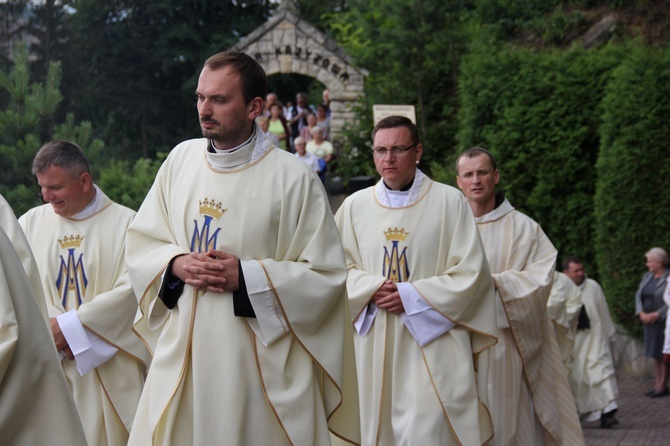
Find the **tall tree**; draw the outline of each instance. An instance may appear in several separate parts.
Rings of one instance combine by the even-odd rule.
[[[8,199],[18,216],[39,202],[37,191],[31,172],[32,159],[41,146],[50,139],[68,139],[80,145],[93,160],[102,147],[102,141],[92,139],[90,123],[75,124],[73,115],[68,115],[65,121],[51,128],[50,123],[63,98],[59,90],[60,74],[60,64],[53,62],[48,68],[45,82],[31,82],[27,51],[24,45],[17,47],[14,58],[15,62],[10,71],[0,71],[0,93],[9,99],[0,108],[0,164],[2,171],[0,178],[0,192]]]
[[[454,146],[457,69],[459,59],[467,40],[467,22],[473,2],[465,0],[353,0],[348,3],[348,12],[330,16],[332,31],[358,65],[368,70],[370,74],[366,81],[366,94],[361,122],[369,130],[372,123],[370,117],[372,104],[411,104],[417,107],[417,123],[420,127],[425,148],[425,157],[442,159]]]
[[[0,69],[7,69],[11,64],[11,60],[15,45],[23,40],[28,33],[29,11],[28,0],[9,0],[0,2]]]
[[[156,151],[166,151],[179,141],[197,134],[197,123],[194,117],[193,97],[199,68],[206,57],[231,46],[265,20],[269,12],[269,0],[253,0],[246,2],[223,2],[212,0],[185,2],[177,0],[164,0],[152,2],[141,0],[113,0],[106,2],[91,0],[74,0],[72,4],[73,11],[68,21],[70,51],[63,60],[64,72],[64,90],[69,108],[90,119],[103,130],[103,137],[111,144],[115,156],[128,157],[153,156]]]

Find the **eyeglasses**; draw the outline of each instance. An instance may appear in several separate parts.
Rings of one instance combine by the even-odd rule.
[[[399,146],[388,148],[382,147],[378,147],[372,148],[372,153],[373,151],[374,156],[381,158],[385,157],[388,152],[394,157],[400,157],[404,156],[407,152],[418,144],[418,142],[407,147],[403,147]]]

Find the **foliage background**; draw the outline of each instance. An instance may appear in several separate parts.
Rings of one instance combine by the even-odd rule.
[[[498,157],[503,189],[517,208],[538,220],[559,250],[559,258],[575,253],[584,256],[589,275],[602,282],[615,318],[636,334],[640,327],[632,315],[633,293],[645,268],[643,255],[650,246],[670,247],[670,225],[662,212],[668,208],[668,127],[670,6],[666,2],[601,0],[299,0],[300,15],[338,41],[358,65],[369,71],[364,96],[356,110],[357,121],[346,130],[347,142],[340,150],[338,174],[345,179],[375,173],[369,155],[372,103],[415,104],[425,152],[421,168],[439,181],[455,184],[454,155],[474,144],[490,149]],[[39,202],[38,190],[29,169],[33,155],[44,142],[57,138],[72,139],[84,148],[91,161],[96,181],[113,199],[137,209],[165,155],[180,141],[199,134],[192,98],[200,65],[207,56],[230,46],[265,22],[278,6],[278,0],[217,1],[123,0],[8,0],[0,5],[0,191],[19,215]],[[285,99],[302,89],[317,97],[321,86],[309,79],[270,77],[270,86]],[[584,49],[582,37],[609,17],[617,22],[598,44]]]

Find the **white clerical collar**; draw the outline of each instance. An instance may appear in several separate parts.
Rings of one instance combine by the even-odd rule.
[[[103,199],[102,201],[103,194],[97,185],[94,184],[95,191],[95,195],[93,199],[83,210],[78,213],[68,218],[76,220],[82,220],[88,218],[101,210],[103,205]]]
[[[476,223],[489,223],[497,220],[503,217],[515,209],[507,199],[506,197],[501,205],[490,212],[479,217],[475,217]]]
[[[588,280],[588,276],[585,274],[583,282],[579,285],[578,284],[578,288],[581,290],[579,291],[583,291],[586,285]]]
[[[210,140],[210,144],[215,153],[222,154],[229,154],[234,152],[246,146],[251,142],[255,135],[256,131],[256,126],[252,126],[252,133],[246,141],[239,145],[230,149],[218,149],[215,145],[214,140]]]
[[[231,149],[219,149],[214,146],[214,141],[209,141],[214,152],[207,150],[206,155],[207,159],[211,166],[217,170],[230,170],[239,168],[251,162],[254,157],[255,140],[260,132],[256,132],[256,124],[252,129],[252,134],[245,142]]]
[[[386,188],[383,182],[383,179],[378,182],[375,190],[378,201],[384,206],[395,208],[408,206],[415,203],[418,200],[419,194],[425,176],[417,167],[412,186],[406,191],[394,191]]]
[[[390,207],[396,208],[405,206],[405,204],[409,195],[409,189],[405,191],[398,191],[394,190],[386,189],[386,195],[388,199]]]

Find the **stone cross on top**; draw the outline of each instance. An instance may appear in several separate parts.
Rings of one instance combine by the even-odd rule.
[[[277,10],[287,10],[292,12],[296,14],[298,14],[298,8],[294,0],[281,0],[281,3]]]

